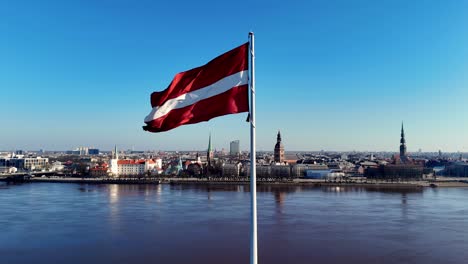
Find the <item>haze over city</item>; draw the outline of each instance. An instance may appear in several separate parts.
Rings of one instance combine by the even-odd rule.
[[[176,150],[206,149],[208,134],[212,133],[213,147],[227,149],[231,140],[240,139],[242,149],[248,149],[249,129],[245,113],[218,118],[206,123],[184,126],[172,131],[156,134],[142,131],[143,119],[151,109],[149,99],[151,92],[166,89],[175,74],[204,64],[214,57],[247,41],[247,34],[251,29],[256,32],[257,114],[257,150],[272,150],[277,131],[281,130],[286,150],[397,151],[401,121],[404,121],[409,151],[468,151],[466,112],[468,56],[467,1],[303,1],[292,3],[273,1],[238,1],[234,10],[231,3],[211,2],[187,2],[181,7],[178,2],[88,1],[2,1],[0,5],[0,88],[3,100],[0,106],[2,124],[0,150],[26,149],[65,150],[81,146],[94,146],[109,151],[116,143],[121,148]]]

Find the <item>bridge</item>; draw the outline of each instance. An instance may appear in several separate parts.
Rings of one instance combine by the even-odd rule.
[[[56,174],[56,172],[18,172],[16,173],[6,173],[0,174],[0,181],[23,181],[23,180],[31,178],[33,176],[43,176],[41,175],[51,176]]]

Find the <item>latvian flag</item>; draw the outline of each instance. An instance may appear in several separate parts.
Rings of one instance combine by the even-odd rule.
[[[166,90],[159,92],[152,92],[151,97],[152,112],[145,118],[146,125],[142,129],[152,132],[161,132],[169,130],[185,124],[192,124],[210,120],[215,117],[225,115],[249,111],[248,96],[248,52],[249,44],[246,43],[238,47],[221,55],[204,65],[187,71],[176,74],[170,85]]]

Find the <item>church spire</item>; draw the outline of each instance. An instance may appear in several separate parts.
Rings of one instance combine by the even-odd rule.
[[[404,129],[403,121],[402,123],[401,130],[401,138],[400,142],[401,144],[405,144],[405,140]]]
[[[211,160],[212,160],[214,155],[213,154],[212,146],[211,141],[211,132],[209,135],[209,140],[207,152],[207,160],[208,166],[211,166]]]
[[[117,159],[118,161],[118,152],[117,147],[115,144],[114,151],[114,159]]]
[[[400,158],[402,158],[406,157],[407,153],[406,143],[404,131],[404,126],[402,121],[401,132],[400,149]]]
[[[211,134],[210,132],[209,137],[208,152],[211,152],[212,151],[211,140]]]
[[[277,142],[281,142],[281,135],[279,129],[278,131],[277,138]]]

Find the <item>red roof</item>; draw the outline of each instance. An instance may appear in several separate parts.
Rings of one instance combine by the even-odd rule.
[[[121,165],[133,165],[144,164],[145,162],[145,160],[118,160],[118,164]]]
[[[146,161],[149,164],[153,164],[157,163],[153,160],[149,159],[149,160],[140,159],[138,160],[118,160],[118,164],[121,165],[132,165],[145,164]]]
[[[107,171],[107,167],[93,167],[95,168],[91,168],[91,171]]]

